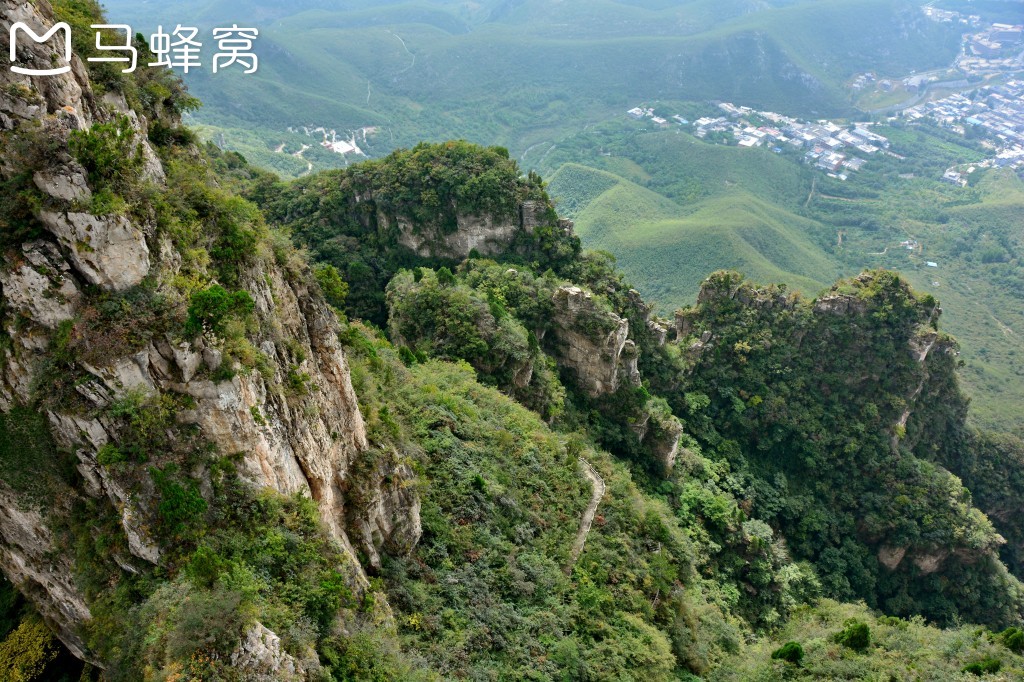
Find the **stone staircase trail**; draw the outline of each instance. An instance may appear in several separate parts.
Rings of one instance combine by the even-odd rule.
[[[569,573],[583,551],[588,534],[591,529],[598,507],[606,491],[606,485],[599,473],[588,461],[580,456],[579,461],[583,473],[591,482],[593,489],[592,497],[583,515],[578,533],[572,548],[571,561],[567,569]]]

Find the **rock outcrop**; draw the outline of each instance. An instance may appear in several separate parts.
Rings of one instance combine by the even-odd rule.
[[[654,409],[648,405],[642,416],[633,426],[633,430],[637,437],[653,456],[661,471],[666,474],[672,471],[679,453],[684,429],[680,421],[667,411]]]
[[[667,320],[661,319],[654,314],[654,306],[644,301],[640,292],[631,288],[626,295],[626,299],[632,311],[631,319],[638,320],[646,330],[655,345],[662,346],[667,342],[670,324]]]
[[[9,487],[0,483],[0,539],[3,545],[0,554],[0,567],[5,575],[32,602],[43,617],[55,630],[68,649],[77,656],[86,659],[86,646],[77,629],[77,625],[90,618],[90,613],[79,587],[75,582],[71,554],[59,547],[43,513],[24,504]]]
[[[629,340],[629,322],[613,312],[601,309],[591,293],[575,286],[562,286],[554,293],[554,333],[557,344],[557,361],[575,372],[580,387],[592,398],[614,393],[623,382],[639,385],[639,376],[635,343]]]
[[[913,565],[918,574],[925,576],[933,574],[942,570],[948,560],[954,559],[965,564],[972,564],[992,555],[994,548],[989,546],[974,548],[921,547],[913,548],[885,545],[878,548],[877,557],[880,563],[887,569],[891,571],[897,570],[900,566]],[[999,536],[997,545],[1004,543],[1003,539]]]
[[[37,188],[55,199],[70,202],[89,203],[92,198],[92,192],[88,186],[84,173],[70,167],[60,170],[34,172],[33,180]]]
[[[591,399],[611,395],[624,386],[641,387],[642,377],[639,368],[639,348],[634,340],[629,338],[629,321],[615,313],[602,307],[590,292],[575,286],[562,286],[554,293],[554,354],[559,365],[571,369],[579,386]],[[641,444],[651,455],[663,473],[672,471],[679,449],[684,427],[667,407],[659,406],[656,401],[649,400],[634,414],[616,416],[628,419],[630,428]],[[651,308],[642,301],[638,292],[630,291],[630,302],[645,321],[650,321]]]
[[[842,294],[830,294],[821,297],[815,301],[814,308],[814,312],[818,314],[826,314],[839,316],[850,315],[863,315],[867,310],[867,302],[854,296]]]
[[[79,127],[85,126],[98,112],[97,102],[91,95],[84,65],[78,55],[73,54],[70,64],[64,60],[63,46],[58,50],[58,40],[54,39],[45,45],[25,40],[18,43],[16,51],[18,65],[37,70],[71,66],[70,71],[60,75],[37,78],[15,73],[9,69],[0,69],[0,82],[5,86],[5,96],[0,98],[0,130],[10,130],[21,120],[37,119],[62,111],[75,120]],[[0,15],[0,33],[8,38],[12,24],[22,22],[39,35],[44,34],[52,25],[48,4],[46,14],[34,3],[5,0]],[[23,94],[14,96],[19,91]]]
[[[379,208],[376,213],[376,222],[385,232],[397,226],[397,239],[399,244],[408,248],[421,257],[462,260],[474,253],[484,256],[494,256],[507,252],[520,234],[532,234],[535,229],[551,218],[552,209],[548,201],[526,200],[521,202],[512,214],[504,216],[486,214],[456,213],[454,229],[446,230],[436,225],[420,224],[403,215],[392,215]],[[573,229],[571,221],[558,220],[557,225],[570,235]],[[359,203],[373,200],[373,195],[358,196]]]
[[[63,251],[75,267],[76,271],[89,283],[111,291],[122,291],[138,284],[150,273],[149,251],[144,233],[121,215],[99,216],[76,212],[56,213],[40,212],[39,218],[43,224],[57,239]],[[54,192],[63,191],[55,188]]]
[[[256,623],[245,634],[237,649],[231,654],[230,661],[233,668],[245,672],[245,679],[254,682],[296,682],[307,678],[307,670],[305,666],[283,650],[280,637],[260,623]]]
[[[34,241],[22,245],[23,261],[11,263],[0,272],[0,286],[5,293],[7,305],[13,310],[21,312],[44,328],[55,329],[60,323],[73,317],[81,296],[71,273],[71,269],[55,245],[44,241]]]
[[[381,551],[385,549],[400,554],[409,552],[418,542],[422,534],[420,515],[420,500],[414,485],[415,477],[409,465],[384,462],[367,477],[367,484],[360,484],[359,496],[365,498],[365,502],[359,505],[348,521],[358,547],[366,554],[369,565],[375,570],[381,569]],[[395,513],[400,509],[404,513]]]
[[[399,228],[398,242],[422,257],[433,257],[460,260],[475,252],[482,256],[492,256],[505,252],[520,232],[531,233],[541,222],[546,209],[537,201],[527,201],[520,205],[518,215],[502,219],[491,215],[458,215],[456,229],[450,232],[414,225],[412,221],[402,216],[391,218],[381,212],[377,213],[378,222],[387,228],[393,221]]]

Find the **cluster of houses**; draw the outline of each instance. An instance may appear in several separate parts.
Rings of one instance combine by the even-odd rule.
[[[644,119],[648,119],[657,126],[665,128],[669,127],[671,124],[669,120],[655,114],[654,110],[650,108],[636,107],[626,113],[633,118],[639,120]],[[689,123],[686,119],[678,115],[671,117],[678,125],[685,125]]]
[[[888,139],[868,130],[865,124],[858,124],[849,129],[843,128],[830,121],[816,124],[800,124],[799,131],[795,128],[786,128],[790,132],[798,132],[799,136],[810,148],[805,154],[806,160],[842,180],[846,179],[848,175],[846,171],[859,171],[867,163],[863,158],[850,155],[850,150],[856,150],[865,155],[871,155],[890,146]]]
[[[855,75],[851,83],[851,88],[856,91],[876,86],[881,92],[891,92],[894,87],[894,81],[889,79],[881,79],[872,71]],[[906,77],[902,81],[903,88],[906,92],[913,93],[920,91],[930,83],[939,80],[936,75],[919,74]]]
[[[830,121],[802,121],[769,111],[758,111],[746,106],[739,106],[724,101],[717,105],[724,115],[715,117],[709,116],[699,118],[691,123],[681,116],[673,116],[671,120],[680,125],[691,125],[695,137],[705,138],[714,133],[723,133],[741,147],[768,147],[780,154],[785,145],[804,151],[805,160],[833,176],[843,180],[847,179],[849,171],[859,171],[867,162],[862,158],[854,156],[850,152],[870,155],[889,147],[889,140],[867,129],[867,124],[842,127]],[[667,127],[672,125],[669,119],[657,116],[651,108],[637,107],[626,112],[637,120],[648,119],[658,126]]]
[[[957,94],[910,108],[901,113],[902,117],[910,121],[928,120],[962,135],[966,134],[969,126],[983,129],[986,139],[994,147],[995,155],[974,167],[1009,167],[1015,169],[1024,169],[1024,80],[1012,80],[1002,85],[983,87],[970,96]],[[965,173],[955,167],[948,170],[943,179],[954,184],[966,185]]]
[[[297,133],[302,133],[309,137],[322,136],[320,146],[327,150],[340,155],[354,154],[360,156],[367,156],[358,145],[358,139],[361,134],[364,144],[368,135],[376,133],[378,129],[374,127],[365,127],[350,133],[348,139],[344,138],[334,129],[329,130],[322,126],[314,128],[302,126],[297,128],[288,127],[288,132]]]
[[[1021,43],[1024,38],[1024,26],[999,23],[995,23],[984,30],[968,37],[968,49],[973,55],[985,57],[997,57],[1005,50],[1012,50],[1014,45]]]
[[[942,23],[956,23],[973,27],[977,27],[981,25],[981,17],[978,15],[964,15],[955,11],[940,9],[930,5],[926,5],[921,8],[925,16],[935,21]]]
[[[965,36],[965,44],[963,52],[957,60],[956,67],[968,74],[984,74],[998,72],[1016,71],[1024,66],[1024,54],[1021,49],[1024,39],[1024,25],[1016,24],[993,23],[981,32]]]
[[[927,5],[921,8],[926,17],[941,23],[958,24],[981,30],[965,36],[965,55],[972,55],[978,57],[996,57],[1024,40],[1024,25],[1018,24],[994,23],[984,26],[980,15],[965,15],[955,11],[945,10]]]
[[[869,87],[873,87],[878,81],[877,75],[873,72],[865,72],[855,76],[851,84],[852,89],[858,91]],[[886,81],[888,84],[888,89],[891,89],[891,81]]]

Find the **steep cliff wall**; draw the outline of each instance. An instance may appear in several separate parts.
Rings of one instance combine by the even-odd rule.
[[[628,382],[635,386],[641,382],[636,367],[636,346],[629,338],[629,322],[612,311],[602,309],[590,293],[576,286],[562,286],[554,293],[554,321],[553,332],[557,339],[558,361],[575,372],[580,386],[591,398],[616,392],[621,384]]]
[[[399,229],[398,243],[408,248],[421,257],[454,260],[464,259],[474,252],[482,256],[493,256],[508,252],[520,234],[531,235],[536,227],[545,219],[548,208],[546,202],[529,200],[521,202],[512,215],[504,218],[486,214],[477,215],[457,214],[455,230],[448,232],[429,226],[421,226],[402,216],[391,218],[383,211],[378,212],[378,222],[387,229],[393,220]],[[572,229],[567,225],[562,229]]]
[[[559,365],[570,370],[579,388],[591,399],[611,398],[620,390],[641,389],[642,379],[638,364],[640,349],[630,334],[629,320],[603,307],[592,293],[576,286],[560,286],[554,293],[551,334],[554,338],[552,348]],[[627,420],[630,429],[656,463],[661,473],[672,472],[679,450],[684,428],[666,405],[650,399],[649,394],[633,411],[625,410],[623,404],[610,408],[613,418]],[[645,316],[644,323],[654,336],[663,340],[667,330]],[[649,311],[634,291],[633,302]]]
[[[420,537],[419,506],[414,489],[402,484],[414,475],[407,467],[376,467],[358,509],[346,506],[347,477],[369,445],[334,313],[324,301],[307,267],[283,245],[271,250],[267,235],[254,240],[240,253],[234,289],[247,295],[252,307],[240,330],[182,330],[190,295],[218,282],[217,251],[211,262],[200,233],[187,253],[149,201],[166,190],[164,168],[147,135],[151,123],[114,90],[98,97],[79,56],[73,54],[68,74],[35,78],[0,70],[0,173],[8,191],[16,180],[31,177],[26,215],[7,218],[3,242],[5,256],[0,269],[0,411],[23,409],[44,414],[57,447],[73,455],[76,473],[53,489],[60,503],[39,507],[6,483],[0,483],[0,566],[78,656],[96,660],[81,632],[90,619],[90,599],[81,588],[71,556],[61,550],[57,536],[68,528],[64,520],[74,505],[110,505],[118,516],[130,555],[116,557],[126,575],[153,564],[165,570],[168,537],[160,532],[162,508],[150,466],[162,471],[183,469],[209,503],[213,498],[209,461],[195,456],[201,450],[235,458],[237,474],[252,487],[267,487],[285,495],[306,494],[314,499],[330,535],[347,557],[345,579],[357,595],[369,587],[356,552],[375,558],[384,544],[396,552],[410,549]],[[135,151],[134,183],[140,198],[123,210],[98,209],[96,199],[103,191],[71,149],[77,138],[103,126],[116,126],[118,142]],[[20,20],[40,34],[55,22],[48,4],[0,3],[0,34]],[[64,62],[54,45],[18,44],[19,62],[37,66]],[[139,431],[137,418],[162,415],[143,452],[130,455]],[[254,659],[255,642],[274,638],[250,633],[238,661]],[[114,330],[108,322],[111,300],[127,309]],[[159,326],[130,307],[145,299]]]

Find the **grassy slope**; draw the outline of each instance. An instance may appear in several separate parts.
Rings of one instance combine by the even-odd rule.
[[[1018,274],[1012,277],[1013,264],[979,262],[975,259],[949,258],[940,261],[940,270],[929,268],[906,272],[908,279],[923,291],[935,281],[941,282],[936,294],[944,304],[946,327],[960,339],[965,365],[961,376],[973,401],[975,417],[986,424],[1020,429],[1019,405],[1024,404],[1024,308]],[[949,208],[951,226],[933,229],[939,248],[943,246],[941,240],[949,234],[967,234],[970,242],[976,244],[992,234],[1008,232],[1019,250],[1024,232],[1024,182],[1008,174],[991,178],[981,184],[982,200],[974,204]]]
[[[732,589],[694,575],[691,563],[707,560],[687,535],[698,522],[694,517],[678,518],[663,501],[641,491],[625,464],[606,453],[589,448],[580,437],[553,432],[540,418],[498,391],[480,384],[468,364],[433,361],[404,368],[391,345],[356,324],[347,334],[354,383],[372,440],[394,441],[421,478],[423,538],[409,557],[386,557],[382,576],[406,650],[425,660],[446,679],[625,679],[625,669],[650,681],[675,679],[669,634],[690,628],[705,650],[692,660],[721,656],[715,628],[731,637],[744,624],[718,609]],[[577,455],[584,457],[599,471],[608,488],[582,554],[571,571],[566,570],[580,520],[592,491],[581,471]],[[655,606],[660,601],[678,603],[684,611],[702,613],[702,622],[685,625]],[[646,528],[665,529],[656,542]]]
[[[975,680],[980,678],[961,670],[970,664],[989,659],[1000,661],[1000,671],[983,677],[993,682],[1019,679],[1024,669],[1024,660],[983,630],[969,626],[937,631],[925,625],[922,619],[905,620],[880,618],[864,606],[824,600],[818,605],[801,609],[781,631],[752,645],[730,659],[709,677],[716,682],[751,680],[806,680],[837,679],[922,680]],[[871,641],[865,652],[857,652],[833,641],[833,636],[842,631],[850,619],[867,624],[870,629]],[[806,656],[799,666],[771,659],[770,653],[786,641],[796,641],[802,645]]]
[[[808,294],[816,293],[835,277],[840,268],[807,238],[807,220],[785,211],[741,189],[699,201],[684,208],[653,192],[626,180],[620,180],[588,201],[576,215],[579,234],[588,246],[612,252],[630,280],[636,283],[667,312],[693,302],[700,283],[709,273],[719,269],[732,269],[745,272],[758,281],[784,281]],[[580,166],[565,166],[551,180],[551,191],[558,196],[571,196],[575,185],[590,173],[607,182],[610,174]]]

